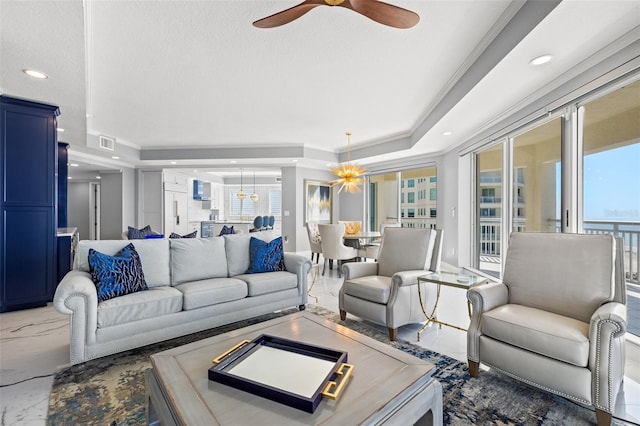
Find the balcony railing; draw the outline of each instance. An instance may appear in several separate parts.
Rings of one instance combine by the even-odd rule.
[[[501,203],[501,197],[497,196],[481,196],[480,199],[480,203]]]

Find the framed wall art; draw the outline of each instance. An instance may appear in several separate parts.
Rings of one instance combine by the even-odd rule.
[[[310,180],[305,180],[305,222],[330,223],[332,222],[332,189],[329,182],[314,181]]]

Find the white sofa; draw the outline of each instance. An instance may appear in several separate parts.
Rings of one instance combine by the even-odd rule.
[[[312,264],[306,257],[284,252],[285,271],[245,274],[250,264],[249,249],[251,235],[242,234],[200,239],[173,239],[80,241],[74,263],[74,269],[67,274],[57,287],[53,303],[58,312],[70,315],[70,363],[75,364],[92,359],[264,314],[293,306],[303,310],[307,301],[307,276]],[[143,271],[149,290],[129,294],[98,303],[96,288],[89,273],[88,254],[90,248],[109,255],[115,254],[131,242],[140,256]],[[258,237],[268,242],[275,234],[263,232]]]

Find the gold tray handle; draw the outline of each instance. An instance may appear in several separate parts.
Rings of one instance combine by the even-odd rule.
[[[249,343],[251,343],[252,342],[248,340],[244,340],[230,349],[225,352],[214,359],[212,361],[213,364],[217,364],[219,363],[227,356],[241,347]]]
[[[324,389],[321,394],[325,397],[330,399],[335,400],[339,397],[346,384],[352,373],[354,366],[343,362],[335,373],[344,377],[340,380],[340,384],[335,381],[329,381],[326,385]],[[331,392],[331,389],[335,387],[335,391]]]

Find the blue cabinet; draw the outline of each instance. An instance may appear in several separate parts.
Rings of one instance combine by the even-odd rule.
[[[56,130],[59,111],[58,107],[0,95],[0,187],[2,191],[0,198],[0,312],[46,305],[51,299],[55,288],[57,209],[57,137]]]

